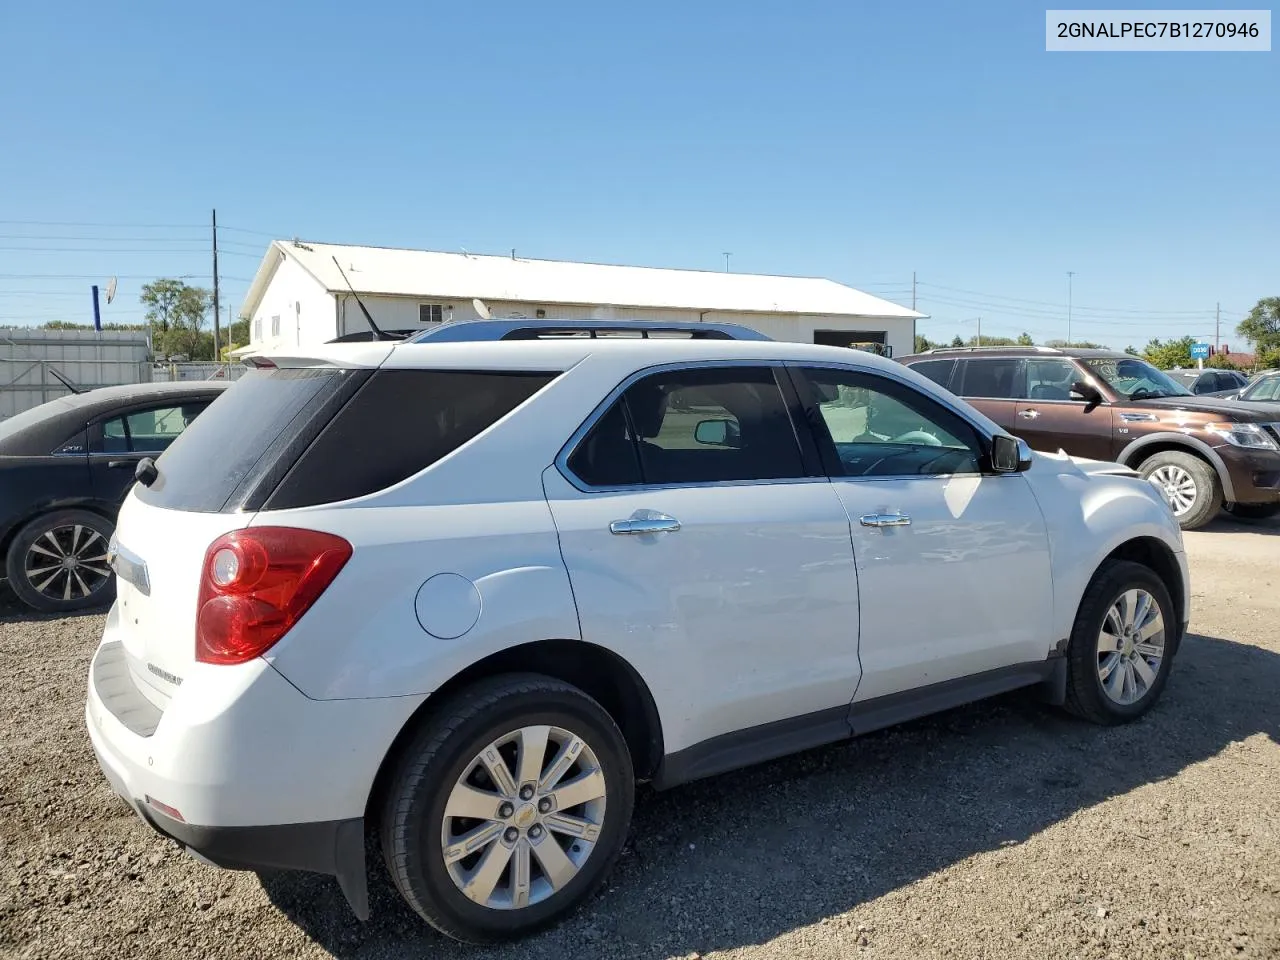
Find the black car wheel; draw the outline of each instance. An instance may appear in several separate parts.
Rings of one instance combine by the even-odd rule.
[[[13,591],[26,605],[43,612],[67,612],[108,603],[114,597],[114,578],[107,564],[107,553],[114,525],[99,514],[84,510],[70,509],[52,512],[35,518],[20,530],[10,545],[6,559],[6,573]]]

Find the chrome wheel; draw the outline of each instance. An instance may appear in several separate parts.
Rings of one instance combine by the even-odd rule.
[[[1149,482],[1161,490],[1173,509],[1176,516],[1180,516],[1188,512],[1195,504],[1198,494],[1198,489],[1194,477],[1184,469],[1174,464],[1165,464],[1156,468],[1148,477]]]
[[[525,726],[493,741],[472,760],[451,790],[445,805],[441,839],[445,867],[457,888],[472,901],[494,909],[518,909],[540,902],[562,889],[579,873],[599,838],[606,810],[606,780],[596,755],[582,739],[566,729],[553,726]]]
[[[45,531],[30,544],[25,557],[24,573],[32,589],[51,600],[69,601],[87,598],[101,589],[110,578],[111,572],[107,564],[108,540],[98,531],[87,525],[78,523],[56,526]]]
[[[1128,589],[1118,597],[1107,612],[1098,638],[1097,655],[1097,672],[1104,692],[1115,703],[1129,705],[1141,700],[1155,683],[1165,654],[1166,630],[1159,604],[1151,594],[1142,589]]]

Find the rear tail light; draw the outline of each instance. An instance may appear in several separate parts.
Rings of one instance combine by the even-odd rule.
[[[312,530],[277,527],[262,527],[235,531],[219,538],[210,545],[205,556],[199,593],[196,641],[196,660],[212,664],[238,664],[263,654],[287,632],[326,589],[351,556],[352,547],[346,540],[331,534]]]

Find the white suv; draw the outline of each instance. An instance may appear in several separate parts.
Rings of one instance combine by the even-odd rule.
[[[450,936],[477,942],[514,936],[550,922],[595,892],[625,841],[638,780],[665,788],[1025,686],[1091,720],[1114,724],[1141,716],[1160,695],[1188,620],[1189,586],[1179,526],[1155,489],[1123,468],[1033,455],[972,408],[905,367],[859,351],[786,343],[688,339],[608,340],[571,337],[551,342],[330,344],[305,357],[276,356],[232,386],[141,477],[121,511],[112,557],[120,588],[92,665],[86,714],[90,736],[106,778],[144,820],[200,857],[229,868],[293,868],[335,875],[357,916],[367,916],[365,833],[376,835],[393,882],[416,912]]]

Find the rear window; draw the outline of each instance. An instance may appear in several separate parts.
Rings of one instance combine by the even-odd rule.
[[[961,375],[963,379],[961,390],[952,390],[965,398],[986,399],[1021,399],[1025,397],[1025,375],[1022,360],[1018,358],[966,359],[962,365]]]
[[[265,509],[283,509],[345,500],[376,492],[419,472],[465,444],[551,382],[559,374],[540,372],[401,370],[378,370],[320,433],[266,501]]]
[[[955,359],[935,359],[921,361],[910,364],[910,369],[924,376],[942,387],[947,388],[956,363]]]
[[[368,372],[330,368],[288,369],[253,369],[226,391],[183,431],[157,460],[160,479],[150,487],[139,486],[136,493],[143,502],[162,508],[206,512],[252,507],[252,490],[273,474],[271,467],[280,460],[286,449],[322,424],[312,423],[327,402],[333,403],[369,376]]]

